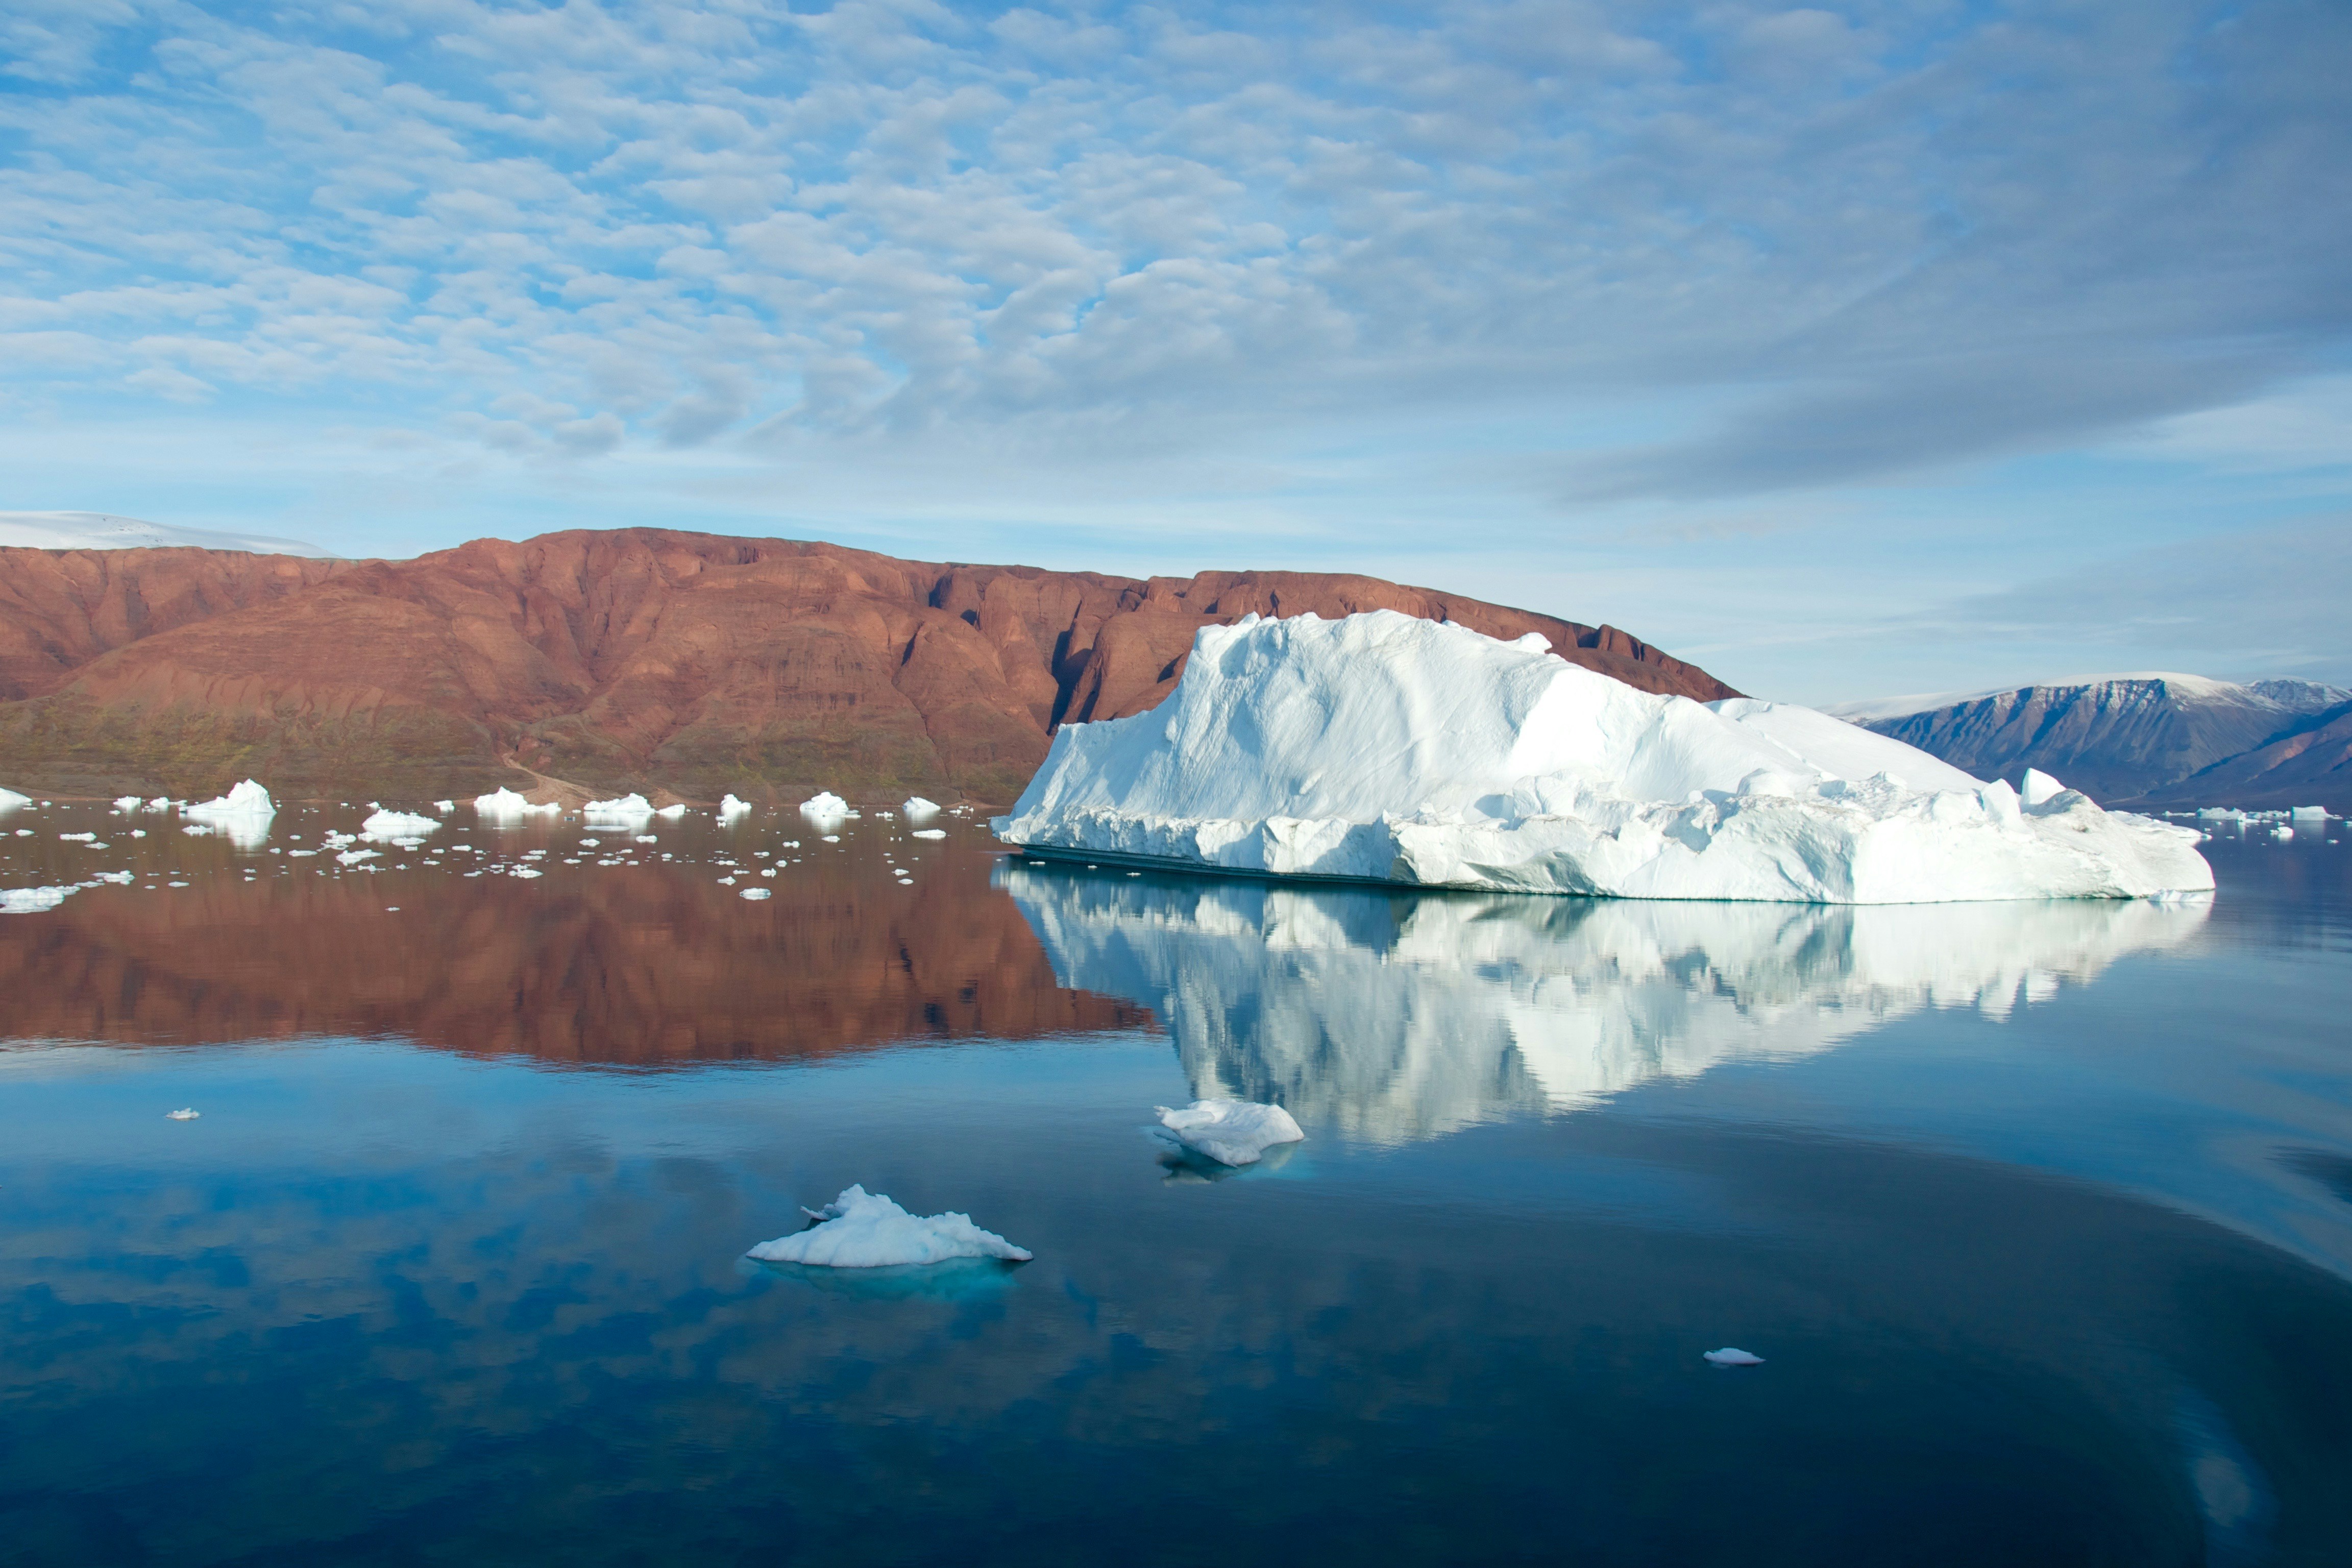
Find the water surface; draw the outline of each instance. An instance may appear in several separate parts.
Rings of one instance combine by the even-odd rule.
[[[467,823],[367,863],[286,855],[364,812],[286,813],[257,845],[59,806],[0,820],[0,887],[134,874],[0,925],[0,1554],[6,1563],[1046,1562],[2335,1563],[2352,1556],[2352,845],[2222,840],[2212,902],[1849,910],[1390,894],[1023,864],[959,821],[937,842],[870,816],[828,845],[796,819],[649,826],[650,846],[565,822],[498,833]],[[958,1208],[1037,1253],[1028,1266],[862,1275],[759,1267],[740,1254],[853,1181],[926,1212]],[[1234,1176],[1184,1162],[1147,1132],[1151,1107],[1210,1092],[1281,1100],[1310,1135],[1291,1155]],[[1699,1360],[1727,1343],[1768,1358],[1738,1373]]]

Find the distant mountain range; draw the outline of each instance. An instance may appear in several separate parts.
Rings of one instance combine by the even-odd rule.
[[[2075,678],[2000,690],[1896,698],[1831,707],[1827,711],[1911,744],[1981,777],[2014,776],[2036,767],[2105,803],[2156,807],[2227,805],[2251,808],[2318,805],[2352,812],[2352,690],[2315,682],[2281,679],[2239,684],[2179,673],[2152,672]]]
[[[319,557],[329,552],[306,542],[275,537],[179,528],[117,515],[81,511],[0,511],[0,547],[53,550],[99,550],[137,548],[185,547]]]
[[[1646,689],[1716,700],[1734,689],[1622,632],[1362,576],[1227,571],[1148,580],[1022,567],[913,562],[820,543],[633,529],[553,533],[520,543],[485,540],[407,561],[350,561],[186,548],[0,549],[0,785],[56,795],[209,795],[248,774],[286,795],[413,801],[510,787],[717,801],[721,793],[795,799],[824,786],[869,801],[921,794],[1010,804],[1045,756],[1057,725],[1149,710],[1176,684],[1199,628],[1241,618],[1393,609],[1508,639],[1539,632],[1563,658]]]

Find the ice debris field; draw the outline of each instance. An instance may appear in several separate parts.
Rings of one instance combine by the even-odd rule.
[[[0,793],[0,914],[42,914],[79,892],[112,885],[143,892],[180,891],[224,876],[248,884],[307,878],[350,879],[422,872],[532,883],[575,867],[586,873],[657,865],[671,871],[707,866],[714,882],[751,904],[769,900],[779,878],[842,845],[842,831],[866,816],[827,791],[799,810],[760,808],[730,794],[716,813],[674,803],[658,808],[638,795],[586,803],[576,812],[503,789],[467,801],[436,800],[430,815],[372,801],[280,805],[259,781],[247,779],[216,798],[200,801],[125,795],[106,804],[40,801],[11,789]],[[883,809],[864,827],[898,886],[909,889],[946,828],[910,825],[950,820],[973,834],[971,808],[941,806],[918,796],[904,802],[903,817]],[[192,840],[225,844],[226,862],[174,848]],[[722,831],[719,839],[675,831],[698,814]],[[58,831],[69,821],[95,821],[104,826]],[[812,822],[826,829],[824,838],[810,838]]]
[[[2127,898],[2207,891],[2214,885],[2195,830],[2102,807],[2044,774],[2028,773],[2023,790],[1975,778],[1916,749],[1807,708],[1743,698],[1708,703],[1644,692],[1555,657],[1540,635],[1506,643],[1462,627],[1382,611],[1328,622],[1311,615],[1202,628],[1174,693],[1145,714],[1060,729],[1045,763],[1011,813],[992,824],[1003,841],[1037,851],[1246,873],[1552,894],[1866,904],[2052,898]]]

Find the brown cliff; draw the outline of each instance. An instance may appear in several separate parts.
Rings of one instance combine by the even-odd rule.
[[[325,562],[197,550],[0,551],[0,782],[55,794],[209,793],[248,773],[285,795],[370,793],[410,798],[529,783],[517,769],[599,790],[641,789],[699,799],[822,784],[866,795],[907,790],[1009,802],[1043,758],[1055,726],[1149,710],[1172,689],[1198,628],[1242,617],[1394,609],[1507,638],[1539,631],[1563,657],[1643,689],[1711,700],[1737,694],[1709,675],[1620,632],[1360,576],[1229,571],[1148,581],[1030,568],[909,562],[822,543],[625,530],[554,533],[520,543],[486,540],[404,562]]]

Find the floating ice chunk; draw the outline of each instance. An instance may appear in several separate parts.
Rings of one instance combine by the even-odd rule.
[[[850,815],[847,804],[843,798],[828,791],[822,792],[800,804],[799,811],[814,823],[839,823]]]
[[[2330,815],[2325,806],[2318,805],[2294,806],[2290,813],[2291,819],[2296,821],[2315,821],[2325,822]]]
[[[933,828],[931,829],[917,829],[911,832],[910,837],[917,838],[929,840],[943,840],[947,836],[945,830]]]
[[[160,812],[167,809],[173,804],[168,796],[152,797],[146,804],[146,809],[152,812]]]
[[[1764,1359],[1744,1350],[1732,1347],[1726,1347],[1703,1353],[1703,1359],[1713,1364],[1725,1367],[1744,1367],[1764,1364]]]
[[[2023,775],[2021,795],[2023,805],[2034,807],[2045,805],[2065,791],[2065,787],[2056,778],[2037,769],[2028,768]]]
[[[445,799],[433,802],[436,810],[445,816],[453,812],[456,805],[454,800]]]
[[[921,796],[910,796],[902,805],[903,813],[909,821],[926,820],[940,814],[941,807],[937,804]]]
[[[2273,826],[2272,833],[2274,839],[2280,841],[2290,841],[2295,837],[2295,830],[2291,826],[2284,824],[2278,824]]]
[[[544,874],[540,869],[525,867],[518,867],[508,873],[514,878],[527,879],[541,878]]]
[[[724,821],[750,813],[752,808],[750,803],[740,799],[730,792],[725,795],[719,805],[718,815]]]
[[[1013,811],[992,825],[1013,846],[1085,859],[1114,854],[1246,873],[1587,896],[1857,903],[2146,896],[2212,888],[2194,830],[2101,807],[2037,772],[2013,815],[2000,790],[1912,747],[1811,710],[1742,698],[1706,704],[1642,691],[1552,656],[1452,626],[1378,611],[1328,622],[1311,616],[1202,628],[1175,692],[1153,710],[1126,719],[1066,726]]]
[[[621,798],[588,802],[583,808],[583,816],[591,826],[601,824],[627,826],[651,820],[657,813],[643,795],[633,793]]]
[[[989,1258],[1027,1262],[1034,1254],[973,1225],[967,1215],[952,1212],[929,1217],[913,1215],[885,1194],[870,1194],[854,1184],[821,1209],[802,1211],[819,1223],[804,1230],[752,1247],[747,1256],[758,1260],[842,1268],[866,1268],[929,1264],[967,1258]]]
[[[165,1113],[167,1119],[177,1121],[192,1121],[199,1118],[202,1113],[192,1108],[184,1108]]]
[[[380,858],[380,851],[362,848],[347,850],[338,854],[335,858],[340,864],[350,866]]]
[[[32,802],[31,797],[0,786],[0,814],[11,812],[30,805]]]
[[[436,818],[388,810],[379,809],[364,819],[361,826],[361,837],[373,840],[415,839],[437,830],[442,824]]]
[[[673,821],[681,819],[687,813],[687,806],[682,804],[675,804],[658,809],[654,815],[661,819]]]
[[[116,798],[112,803],[112,808],[117,812],[127,813],[140,809],[143,804],[142,798],[134,795]]]
[[[0,914],[15,914],[42,912],[57,908],[68,896],[79,889],[75,886],[47,886],[0,890]]]
[[[550,803],[544,805],[534,805],[523,795],[504,786],[489,794],[475,797],[472,803],[479,816],[497,820],[511,820],[535,814],[560,814],[562,808],[559,803]]]
[[[253,848],[266,841],[276,812],[275,805],[266,789],[257,782],[248,778],[222,796],[183,807],[184,816],[225,834],[239,847]]]
[[[1257,1163],[1270,1146],[1303,1141],[1304,1134],[1288,1111],[1280,1106],[1229,1100],[1201,1100],[1185,1108],[1155,1107],[1162,1125],[1187,1146],[1224,1164],[1239,1167]]]
[[[749,887],[741,889],[740,896],[745,900],[757,900],[769,899],[772,895],[772,890],[761,887]]]
[[[60,841],[70,842],[94,843],[96,837],[95,832],[80,832],[77,833],[62,833],[58,836]]]

